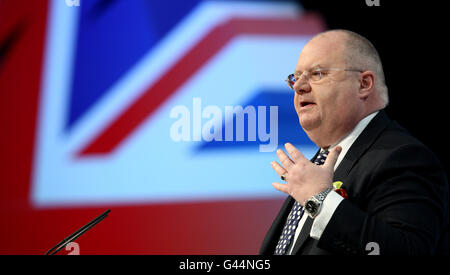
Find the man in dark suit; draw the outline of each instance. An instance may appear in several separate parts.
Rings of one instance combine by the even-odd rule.
[[[289,143],[285,145],[288,155],[282,150],[276,151],[280,162],[272,162],[272,167],[285,183],[273,183],[274,188],[289,195],[267,233],[260,250],[260,254],[361,254],[400,255],[448,254],[448,185],[445,173],[433,153],[395,122],[389,119],[384,110],[388,103],[388,98],[381,61],[375,48],[367,39],[355,33],[344,30],[334,30],[317,35],[307,43],[300,54],[295,73],[288,77],[287,82],[295,92],[294,105],[302,127],[312,141],[321,148],[312,161],[307,160],[296,148]],[[342,185],[338,190],[332,185],[337,181]]]

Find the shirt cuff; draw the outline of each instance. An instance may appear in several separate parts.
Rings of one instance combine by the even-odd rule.
[[[326,197],[322,204],[320,212],[314,219],[310,233],[310,237],[314,239],[319,240],[322,234],[331,218],[335,211],[338,206],[344,198],[337,193],[332,190]]]

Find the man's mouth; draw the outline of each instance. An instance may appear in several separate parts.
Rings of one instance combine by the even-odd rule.
[[[306,101],[302,101],[300,102],[300,106],[301,108],[306,107],[308,107],[316,104],[313,102]]]

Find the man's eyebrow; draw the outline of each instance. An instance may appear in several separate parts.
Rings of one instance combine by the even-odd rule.
[[[310,70],[319,69],[323,68],[325,67],[320,64],[316,64],[310,68]]]
[[[319,63],[316,64],[312,66],[308,69],[307,70],[307,71],[311,71],[312,70],[324,68],[324,66],[323,66]],[[297,70],[293,73],[301,73],[304,71],[299,70]]]

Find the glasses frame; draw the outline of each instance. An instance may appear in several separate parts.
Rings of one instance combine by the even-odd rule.
[[[319,81],[323,78],[322,72],[329,71],[350,71],[357,72],[361,73],[364,72],[363,70],[350,68],[318,68],[310,71],[306,71],[300,74],[297,72],[288,75],[285,81],[286,81],[290,89],[294,90],[294,86],[297,81],[303,76],[311,83],[315,83]],[[311,81],[310,74],[315,72],[319,72],[320,74],[320,79],[315,81]],[[297,74],[298,78],[296,79],[295,77]],[[289,79],[291,78],[295,79],[293,80]],[[307,72],[307,74],[304,73]]]

